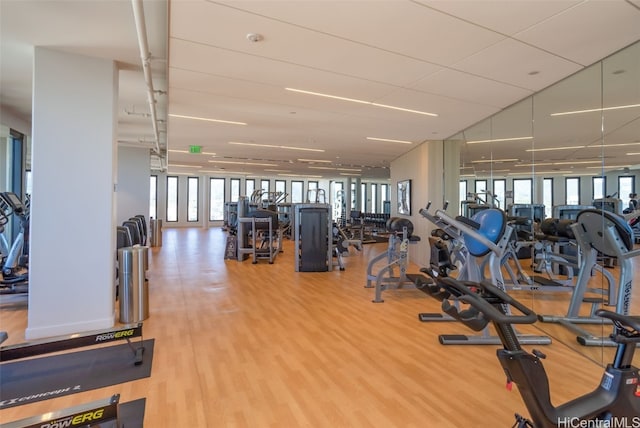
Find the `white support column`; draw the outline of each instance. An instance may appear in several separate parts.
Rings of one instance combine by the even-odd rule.
[[[118,148],[117,167],[118,170],[116,192],[117,192],[117,214],[116,221],[118,225],[133,216],[140,214],[144,215],[148,225],[149,219],[150,183],[149,179],[150,175],[150,151],[148,148],[132,147],[121,147]]]
[[[444,180],[443,197],[444,201],[432,201],[439,209],[445,201],[449,201],[449,206],[447,210],[449,214],[454,216],[458,215],[460,204],[459,190],[460,186],[460,149],[462,142],[458,140],[447,140],[443,142],[443,155],[442,172]]]
[[[118,85],[118,73],[113,61],[65,53],[36,46],[34,54],[33,97],[33,189],[31,213],[30,282],[27,339],[31,339],[111,327],[115,318],[115,222],[116,212],[114,192],[116,173],[116,120]]]

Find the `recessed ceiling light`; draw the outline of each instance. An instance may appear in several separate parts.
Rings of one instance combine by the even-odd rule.
[[[594,160],[592,161],[574,161],[558,162],[554,162],[553,165],[570,165],[583,164],[602,163],[602,160]]]
[[[376,103],[368,101],[350,98],[327,94],[292,88],[285,88],[285,90],[304,94],[317,96],[334,99],[351,102],[362,104],[370,105],[383,108],[391,109],[424,115],[435,117],[439,116],[434,113],[427,112],[410,109],[394,106],[383,104]]]
[[[212,160],[207,161],[210,163],[235,164],[245,165],[252,166],[277,166],[277,164],[263,163],[255,163],[239,161],[232,161]]]
[[[208,118],[192,116],[182,115],[172,114],[168,114],[169,117],[188,119],[219,123],[231,124],[240,125],[247,125],[247,123],[241,122],[232,121],[217,119]]]
[[[627,146],[640,145],[640,142],[636,142],[632,143],[625,143],[607,144],[591,146],[590,147],[598,148],[603,147],[618,147]]]
[[[486,159],[484,160],[477,160],[470,162],[473,163],[481,163],[500,162],[516,162],[520,160],[518,159]]]
[[[319,152],[325,152],[325,150],[321,149],[304,148],[300,147],[288,146],[275,145],[263,144],[250,143],[236,142],[229,142],[229,144],[238,145],[242,145],[259,147],[270,148],[276,148],[294,150],[306,151]]]
[[[367,140],[379,141],[386,142],[398,143],[405,144],[413,144],[413,142],[404,140],[388,139],[384,138],[370,137],[366,137]]]
[[[546,151],[563,150],[567,150],[585,148],[584,144],[579,146],[573,146],[555,147],[547,148],[527,149],[524,151],[528,152],[537,152]]]
[[[477,140],[467,141],[466,144],[473,144],[484,143],[497,142],[512,141],[527,140],[531,140],[534,138],[531,136],[525,136],[523,137],[513,137],[494,139],[481,140]]]
[[[577,114],[606,111],[623,109],[640,107],[640,104],[633,104],[631,105],[626,105],[609,107],[580,110],[554,113],[550,114],[550,116],[559,116]]]

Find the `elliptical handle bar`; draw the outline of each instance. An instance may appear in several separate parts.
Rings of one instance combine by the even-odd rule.
[[[536,313],[488,281],[463,283],[450,277],[439,279],[450,291],[452,295],[456,296],[461,301],[470,305],[483,314],[487,319],[500,324],[531,324],[536,322],[537,318]],[[498,309],[497,305],[504,305],[506,304],[512,306],[524,315],[508,315]],[[482,294],[476,293],[470,289],[468,285],[476,286],[482,290]],[[495,301],[489,303],[488,298]]]

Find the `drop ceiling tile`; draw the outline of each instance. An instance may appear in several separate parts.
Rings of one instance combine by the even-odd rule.
[[[425,75],[437,71],[439,67],[429,63],[311,30],[211,3],[179,3],[173,7],[171,33],[172,38],[192,41],[218,48],[221,56],[217,53],[208,59],[220,62],[225,58],[222,52],[242,53],[255,60],[266,59],[323,71],[394,85],[404,85]],[[265,39],[256,43],[251,43],[245,37],[250,32],[260,33]],[[256,68],[248,70],[255,73]]]
[[[285,22],[294,23],[300,26],[372,46],[442,65],[450,64],[501,39],[501,35],[414,2],[388,1],[311,2],[289,1],[280,2],[249,1],[245,2],[226,2],[228,5]]]
[[[586,66],[592,64],[610,54],[640,39],[640,10],[623,1],[586,1],[514,36],[515,38],[539,47],[562,57]]]
[[[257,57],[238,52],[233,52],[180,40],[171,40],[171,68],[170,79],[172,87],[178,85],[174,80],[184,75],[178,71],[192,72],[190,76],[184,77],[187,82],[198,73],[203,75],[197,81],[207,85],[201,89],[228,92],[232,86],[234,91],[241,89],[240,97],[247,90],[263,91],[268,86],[279,93],[288,87],[352,98],[365,99],[381,96],[396,88],[393,86],[371,81],[314,69],[270,59]]]
[[[507,35],[511,35],[524,30],[531,26],[541,22],[581,2],[583,0],[556,0],[552,1],[524,0],[515,1],[493,0],[474,1],[470,0],[458,0],[454,1],[446,0],[416,0],[429,7],[478,25]]]
[[[455,64],[453,68],[507,84],[535,91],[539,90],[579,70],[580,66],[576,64],[512,39],[506,39],[488,48],[481,52]],[[534,75],[530,75],[531,72],[538,72]]]
[[[443,69],[416,82],[409,87],[412,89],[438,95],[448,98],[455,99],[500,108],[513,103],[532,94],[532,91],[515,86],[506,84],[460,71],[449,69]]]

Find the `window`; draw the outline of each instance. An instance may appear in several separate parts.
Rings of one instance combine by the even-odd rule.
[[[351,210],[356,210],[356,199],[357,201],[356,194],[356,183],[352,182],[351,185]]]
[[[497,179],[493,181],[493,195],[495,196],[494,203],[497,204],[497,207],[504,210],[506,209],[505,201],[506,189],[506,179]]]
[[[606,177],[592,177],[592,200],[604,198],[606,194]]]
[[[150,208],[149,214],[150,218],[157,219],[157,175],[150,175]]]
[[[367,212],[367,184],[365,183],[361,183],[361,196],[360,194],[361,200],[361,210],[363,213]]]
[[[467,194],[468,190],[467,181],[465,180],[460,180],[459,185],[459,203],[460,201],[458,214],[462,216],[462,202],[466,200],[467,198]]]
[[[372,213],[376,213],[380,210],[378,208],[377,197],[377,184],[373,183],[371,185],[371,211]]]
[[[303,187],[304,182],[302,181],[292,181],[291,184],[292,188],[292,192],[291,199],[292,203],[300,203],[304,202]]]
[[[487,188],[487,181],[485,180],[476,180],[475,183],[475,193],[480,194],[486,192]]]
[[[565,180],[565,205],[580,205],[580,181],[579,177],[567,177]]]
[[[210,190],[209,221],[218,221],[224,219],[225,185],[225,179],[221,178],[210,178]]]
[[[316,181],[308,181],[307,188],[307,194],[306,201],[309,202],[313,203],[318,202],[318,203],[322,203],[325,201],[319,200],[320,196],[318,193],[318,182]]]
[[[245,182],[245,196],[249,198],[251,198],[255,190],[255,180],[253,179],[246,179]]]
[[[388,214],[390,214],[390,204],[389,189],[389,185],[387,184],[382,184],[381,187],[381,199],[383,206],[383,213]]]
[[[167,213],[166,218],[167,222],[178,222],[178,176],[167,176]]]
[[[531,204],[532,202],[533,189],[532,186],[532,179],[513,179],[514,204]]]
[[[241,180],[237,178],[231,178],[230,181],[230,201],[233,202],[238,202],[240,195],[240,190]]]
[[[390,200],[389,195],[389,185],[387,184],[382,184],[381,187],[381,199],[384,203],[384,201],[388,201]]]
[[[553,178],[543,178],[543,203],[545,207],[545,217],[548,218],[552,217],[553,199]]]
[[[199,198],[199,177],[188,177],[187,198],[188,202],[187,211],[187,222],[198,222]]]
[[[32,171],[30,170],[26,170],[25,173],[25,193],[29,195],[33,194],[32,193]]]
[[[622,201],[622,207],[629,207],[630,195],[631,193],[635,193],[635,176],[626,175],[628,176],[618,176],[618,196]]]
[[[286,194],[286,181],[284,180],[276,180],[275,183],[275,191],[284,195]],[[281,199],[281,202],[285,202],[287,200],[285,199]]]
[[[265,179],[261,180],[261,188],[263,192],[262,199],[262,200],[266,200],[269,199],[268,193],[270,192],[270,180],[266,180]]]

